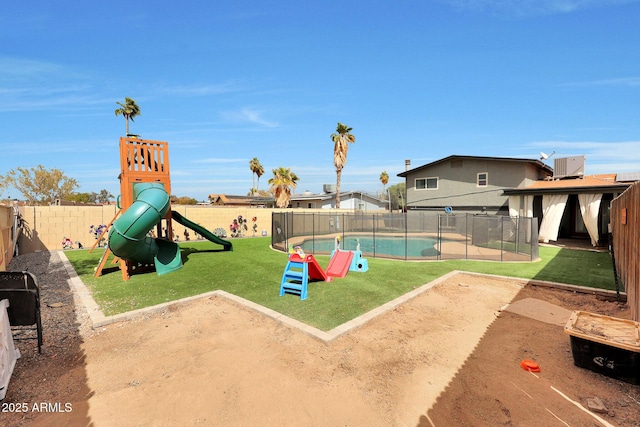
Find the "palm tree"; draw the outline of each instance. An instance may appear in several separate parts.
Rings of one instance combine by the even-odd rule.
[[[254,184],[252,187],[252,193],[258,193],[259,191],[259,181],[260,177],[264,174],[264,169],[256,156],[249,162],[249,167],[252,172],[252,183]],[[253,174],[257,175],[257,185],[255,185]],[[252,194],[250,195],[256,195]]]
[[[123,115],[126,120],[126,135],[129,136],[129,118],[133,122],[135,117],[141,114],[140,109],[135,100],[131,98],[125,97],[125,103],[116,102],[120,107],[115,110],[115,116]]]
[[[342,170],[346,164],[348,148],[348,143],[355,143],[355,136],[350,133],[353,129],[339,122],[337,125],[336,133],[331,134],[331,138],[334,143],[334,164],[336,168],[337,179],[336,184],[336,208],[340,208],[340,187]]]
[[[276,200],[276,205],[280,208],[285,208],[289,205],[291,196],[291,190],[296,188],[296,183],[300,178],[288,168],[280,167],[272,170],[273,174],[273,178],[269,179],[268,183],[271,185],[270,192]]]
[[[385,191],[385,187],[389,180],[389,176],[386,171],[383,171],[380,175],[379,179],[383,185],[383,199],[384,197]]]

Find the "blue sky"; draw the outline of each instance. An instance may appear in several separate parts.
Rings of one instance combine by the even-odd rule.
[[[296,0],[224,2],[218,1],[29,1],[4,3],[0,8],[0,175],[17,167],[59,168],[79,182],[82,193],[106,189],[118,195],[118,139],[126,131],[124,118],[115,116],[116,102],[131,96],[143,111],[129,129],[145,138],[169,142],[173,194],[204,200],[211,193],[246,194],[253,184],[248,161],[257,156],[266,170],[259,187],[265,189],[273,168],[287,166],[301,178],[295,192],[322,192],[322,185],[336,183],[330,136],[339,121],[351,126],[357,142],[351,146],[342,178],[342,190],[382,191],[379,174],[386,169],[394,185],[408,158],[414,167],[454,154],[530,158],[556,151],[555,157],[586,155],[586,174],[640,172],[640,0],[478,0],[316,1]],[[8,188],[0,197],[21,197]]]

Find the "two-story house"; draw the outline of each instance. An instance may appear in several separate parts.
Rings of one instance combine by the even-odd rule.
[[[415,209],[466,213],[509,214],[509,197],[504,194],[504,190],[520,187],[525,187],[535,182],[551,176],[553,169],[540,160],[517,158],[471,156],[454,155],[411,169],[406,161],[406,171],[396,175],[406,179],[407,209]]]

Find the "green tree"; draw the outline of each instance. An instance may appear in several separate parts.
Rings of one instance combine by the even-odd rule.
[[[41,165],[28,169],[19,167],[9,171],[5,177],[0,180],[13,187],[22,193],[28,203],[33,204],[45,205],[53,203],[56,199],[67,200],[79,186],[75,179],[67,177],[61,170],[55,169],[47,170]]]
[[[389,176],[387,172],[385,171],[383,171],[380,175],[380,177],[379,178],[383,186],[383,190],[382,194],[384,199],[385,192],[385,188],[389,180]]]
[[[104,204],[108,203],[110,199],[114,197],[108,190],[104,189],[99,193],[94,192],[86,193],[72,193],[66,200],[73,201],[79,203],[87,203]]]
[[[95,203],[97,198],[97,193],[94,192],[90,193],[79,193],[75,192],[75,193],[70,194],[67,200],[72,201],[79,203]]]
[[[346,163],[349,143],[355,143],[355,136],[350,133],[352,128],[338,122],[336,130],[336,133],[331,134],[331,138],[334,143],[334,163],[336,170],[337,177],[336,186],[336,208],[340,208],[340,195],[341,173]]]
[[[259,192],[259,181],[260,177],[264,174],[264,168],[261,164],[257,157],[254,157],[249,163],[249,167],[252,172],[252,184],[253,184],[250,195],[251,196],[257,195]],[[254,176],[257,176],[257,186],[255,180]]]
[[[268,182],[271,186],[270,191],[276,201],[276,205],[280,208],[285,208],[289,206],[291,195],[291,190],[296,188],[297,182],[300,178],[288,168],[280,167],[272,170],[273,176]]]
[[[99,203],[105,204],[111,202],[109,201],[115,197],[107,190],[103,188],[97,196],[97,200],[95,200]]]
[[[198,203],[197,199],[191,197],[185,196],[180,197],[172,196],[171,197],[171,203],[183,205],[195,205]]]
[[[129,119],[133,122],[135,117],[141,114],[140,109],[135,100],[131,98],[125,97],[125,103],[116,102],[120,107],[115,110],[115,115],[117,116],[122,115],[126,120],[126,135],[129,135]]]
[[[391,203],[393,208],[399,208],[404,210],[406,206],[406,186],[405,181],[397,184],[389,186],[388,190],[391,198]]]

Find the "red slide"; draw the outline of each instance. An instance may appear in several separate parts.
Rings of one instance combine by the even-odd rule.
[[[310,279],[315,280],[321,280],[327,282],[331,280],[323,270],[313,255],[307,255],[303,258],[298,254],[292,254],[288,257],[291,261],[307,263],[308,267],[308,274]]]
[[[326,275],[331,277],[344,278],[348,272],[350,267],[353,256],[353,251],[342,251],[338,250],[340,251],[335,252],[333,257],[332,257],[326,270]]]

